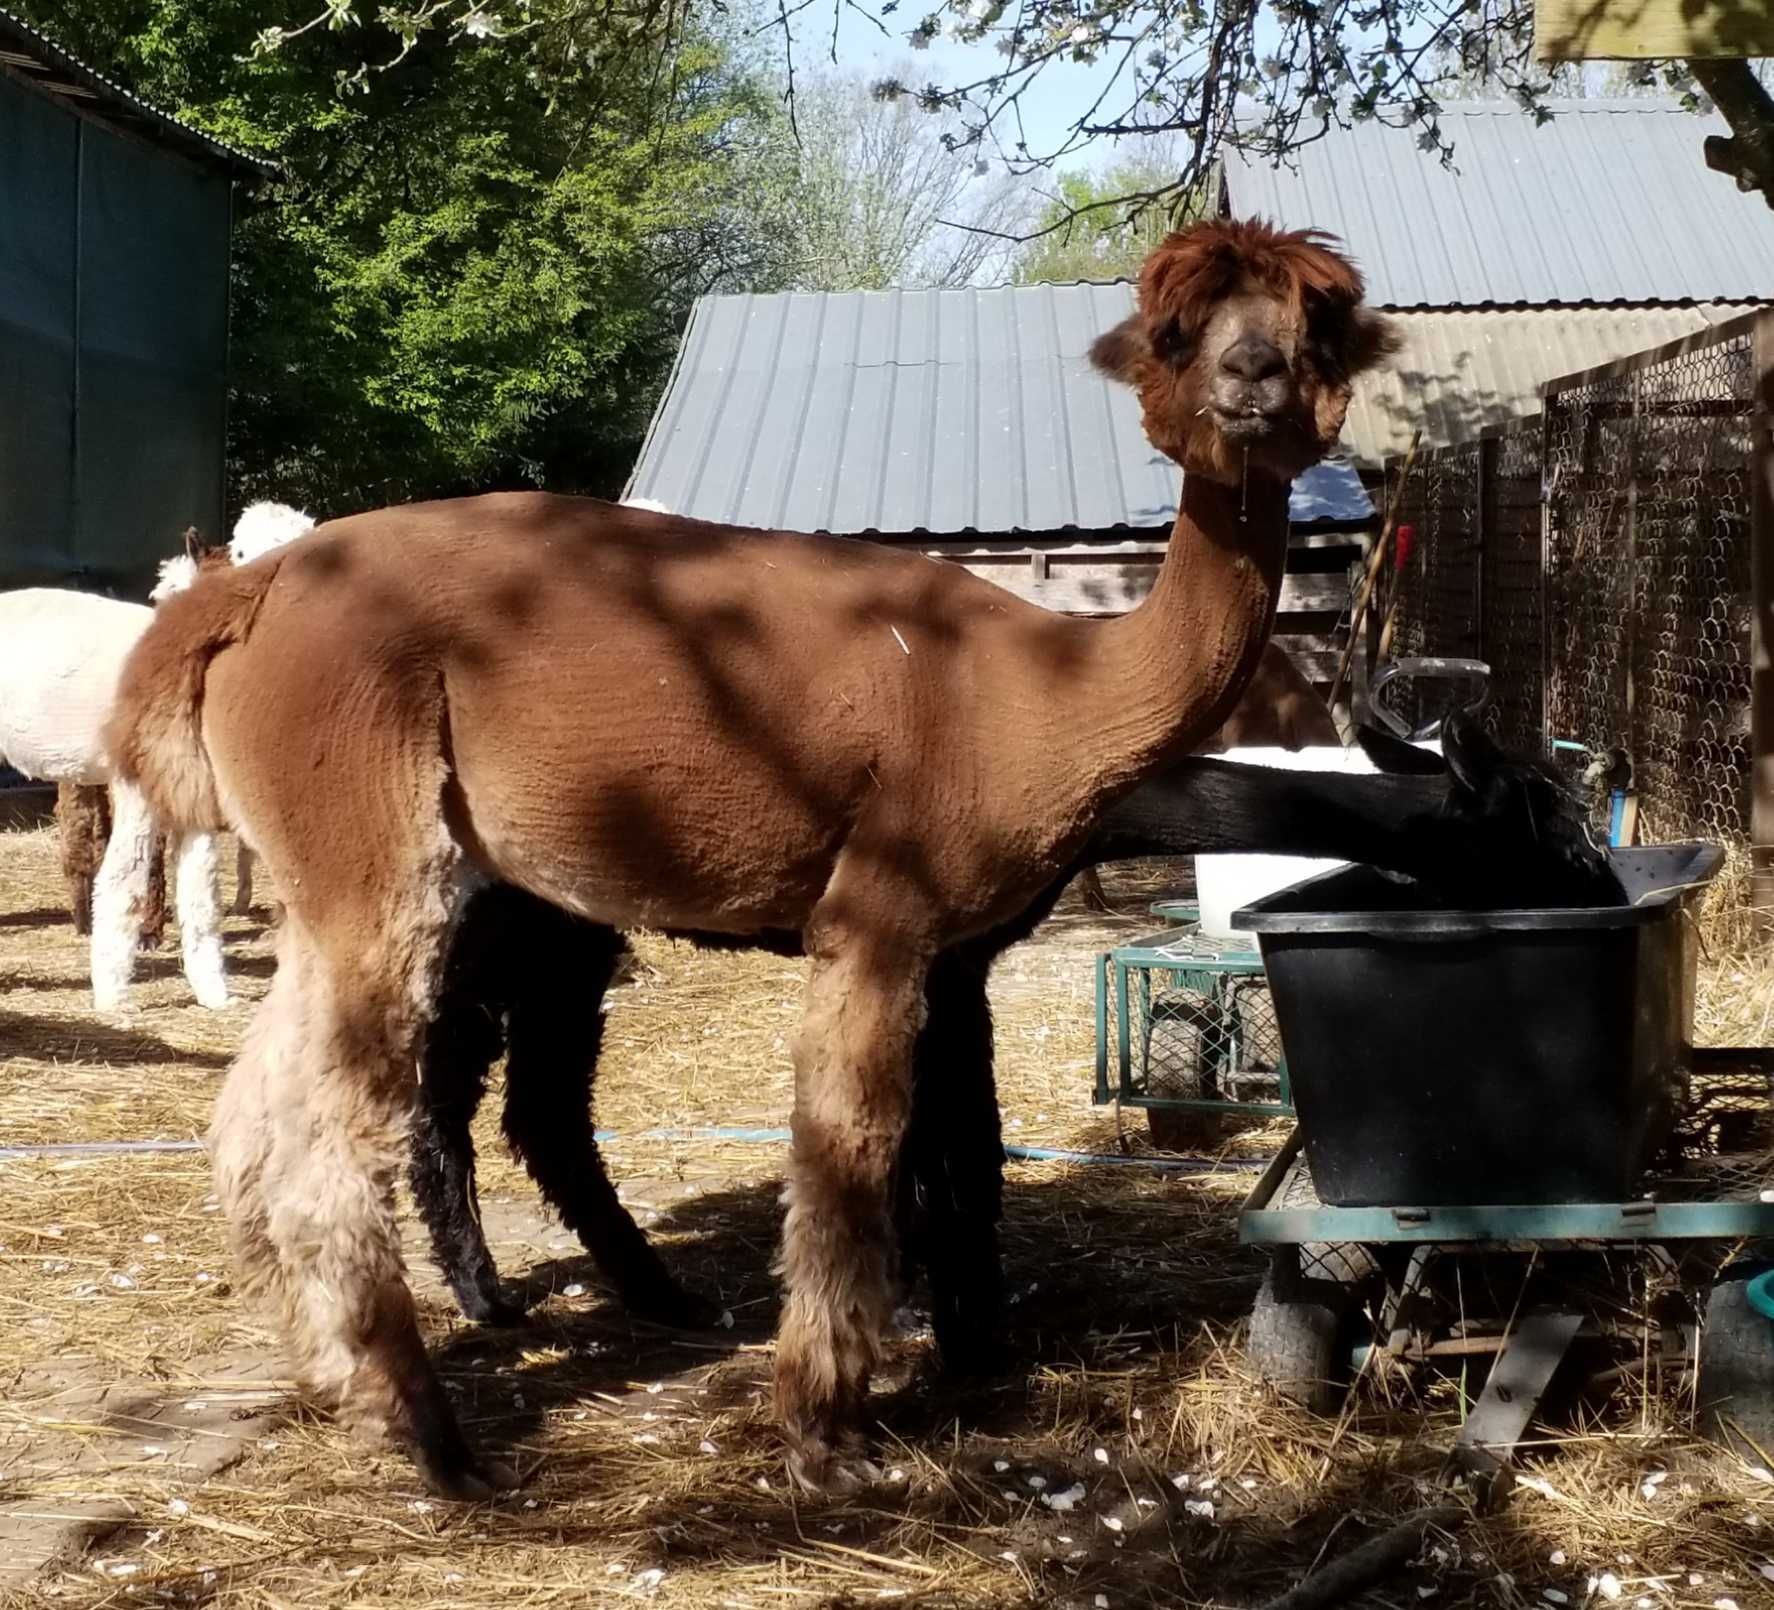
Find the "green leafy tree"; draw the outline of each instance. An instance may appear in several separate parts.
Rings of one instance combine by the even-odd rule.
[[[1098,176],[1082,170],[1061,173],[1032,234],[1017,254],[1014,277],[1019,284],[1103,281],[1136,277],[1141,262],[1169,231],[1207,212],[1206,189],[1198,188],[1180,200],[1175,190],[1176,168],[1158,152],[1118,164]]]
[[[524,483],[610,492],[621,484],[669,362],[689,299],[718,285],[783,283],[787,273],[783,226],[770,198],[787,196],[775,98],[709,41],[675,27],[536,29],[522,39],[459,37],[428,29],[397,43],[384,68],[366,73],[362,30],[320,26],[255,54],[264,0],[32,0],[37,20],[78,52],[183,117],[278,166],[237,216],[230,447],[239,495],[286,496],[328,513],[426,495]]]

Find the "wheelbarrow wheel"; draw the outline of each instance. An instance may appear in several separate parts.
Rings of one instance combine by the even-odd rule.
[[[1337,1414],[1346,1391],[1338,1345],[1345,1332],[1345,1311],[1309,1297],[1287,1302],[1276,1294],[1273,1270],[1265,1276],[1253,1306],[1246,1347],[1248,1361],[1255,1372],[1281,1396],[1320,1416]]]
[[[1160,993],[1152,1002],[1143,1035],[1142,1064],[1147,1094],[1175,1099],[1212,1099],[1212,1065],[1214,1053],[1225,1032],[1223,1015],[1215,1004],[1189,990]],[[1161,1150],[1187,1152],[1214,1147],[1221,1135],[1221,1115],[1215,1111],[1153,1106],[1145,1110],[1152,1143]]]
[[[1698,1397],[1706,1433],[1722,1443],[1747,1438],[1765,1448],[1774,1446],[1774,1320],[1753,1306],[1750,1293],[1752,1271],[1737,1273],[1727,1270],[1714,1285],[1708,1298],[1698,1350]]]

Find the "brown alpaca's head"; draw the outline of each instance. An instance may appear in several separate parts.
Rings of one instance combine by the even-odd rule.
[[[1138,283],[1137,312],[1094,342],[1090,357],[1098,369],[1138,390],[1148,440],[1189,471],[1233,483],[1248,470],[1288,482],[1331,450],[1340,434],[1355,376],[1379,362],[1399,344],[1387,321],[1361,305],[1364,288],[1360,272],[1317,231],[1283,232],[1261,221],[1210,220],[1171,234],[1144,262]]]

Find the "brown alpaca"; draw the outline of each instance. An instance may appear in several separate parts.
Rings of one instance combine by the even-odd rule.
[[[504,1476],[471,1453],[425,1352],[401,1264],[393,1194],[415,1100],[413,1072],[462,896],[492,878],[607,926],[799,935],[811,966],[800,1036],[782,1261],[787,1290],[777,1357],[777,1400],[797,1477],[812,1485],[846,1481],[892,1295],[890,1182],[910,1108],[913,1045],[925,1023],[925,978],[949,953],[1014,918],[1064,871],[1100,813],[1144,775],[1199,744],[1231,710],[1268,637],[1286,553],[1288,483],[1337,439],[1354,375],[1388,350],[1384,324],[1361,307],[1359,274],[1315,237],[1216,221],[1174,235],[1147,261],[1136,314],[1096,344],[1093,359],[1139,390],[1149,438],[1189,470],[1168,554],[1148,601],[1109,623],[1054,617],[953,566],[864,542],[743,530],[576,499],[510,494],[387,510],[331,523],[262,561],[210,576],[165,606],[133,653],[109,736],[122,770],[177,827],[238,825],[286,898],[277,975],[219,1100],[211,1146],[247,1289],[278,1304],[302,1377],[352,1421],[402,1442],[438,1491],[478,1497]]]

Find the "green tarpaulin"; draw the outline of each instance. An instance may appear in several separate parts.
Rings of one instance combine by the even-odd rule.
[[[73,112],[10,78],[0,75],[0,587],[63,585],[143,597],[158,559],[180,550],[181,532],[192,524],[212,540],[222,536],[230,187],[225,175]]]

